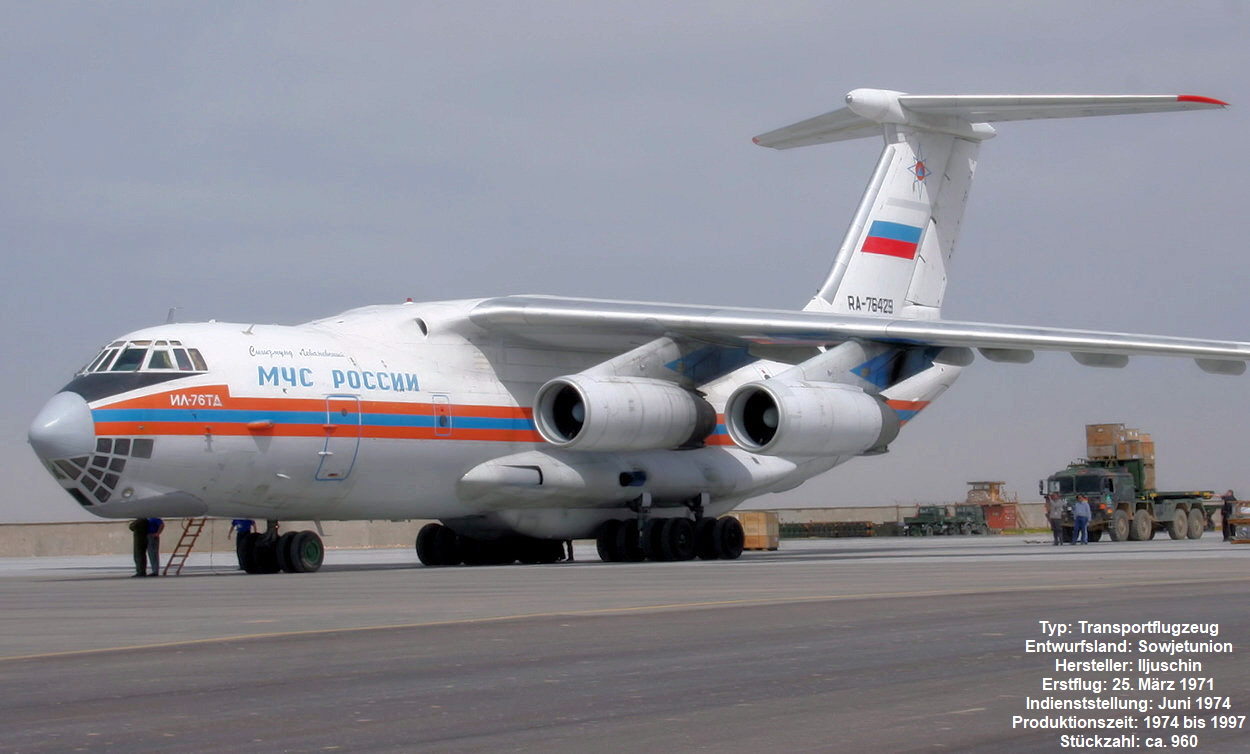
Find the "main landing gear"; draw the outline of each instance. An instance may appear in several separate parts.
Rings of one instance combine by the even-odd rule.
[[[735,518],[727,516],[718,519],[704,518],[695,521],[685,518],[664,518],[648,519],[642,522],[635,520],[609,520],[601,526],[596,538],[597,548],[601,559],[606,562],[681,561],[693,559],[737,559],[742,554],[745,538],[741,524]]]
[[[636,519],[606,521],[599,529],[596,542],[600,558],[606,562],[681,561],[695,559],[736,559],[742,554],[745,539],[742,525],[735,519],[729,516],[717,519],[705,518],[694,521],[684,517],[647,519],[640,524]],[[512,535],[494,540],[480,540],[458,534],[448,527],[438,523],[429,523],[421,529],[415,542],[418,559],[426,566],[533,564],[554,563],[565,559],[564,541]]]
[[[276,522],[271,522],[266,532],[254,532],[246,534],[238,550],[240,568],[250,574],[259,574],[283,572],[290,573],[310,573],[319,570],[324,558],[324,547],[321,539],[315,531],[288,532],[278,535]]]
[[[510,536],[492,540],[481,540],[457,534],[449,527],[436,523],[426,524],[419,532],[416,541],[416,549],[419,560],[426,566],[481,565],[505,565],[520,562],[526,564],[555,563],[565,558],[564,541],[520,536]]]

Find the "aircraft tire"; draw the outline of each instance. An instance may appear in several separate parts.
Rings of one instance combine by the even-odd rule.
[[[1126,511],[1118,509],[1113,514],[1108,528],[1108,532],[1112,541],[1123,541],[1129,538],[1130,530],[1130,519]]]
[[[313,531],[303,531],[298,533],[292,542],[289,559],[294,572],[307,573],[312,573],[319,570],[324,560],[324,546],[319,535]]]
[[[460,552],[463,564],[468,565],[484,565],[489,563],[488,554],[485,544],[480,540],[473,538],[461,536],[459,540]]]
[[[641,543],[638,528],[635,521],[629,520],[623,520],[618,530],[617,535],[616,550],[620,556],[620,562],[641,562],[646,556]]]
[[[1142,509],[1135,512],[1132,518],[1129,530],[1129,540],[1134,541],[1144,541],[1152,539],[1153,529],[1149,514],[1146,510]]]
[[[1188,529],[1187,534],[1188,538],[1193,540],[1200,539],[1206,526],[1206,518],[1203,511],[1199,508],[1192,508],[1189,513],[1188,518]]]
[[[617,536],[622,522],[616,519],[612,519],[605,522],[600,526],[596,536],[596,546],[601,562],[616,562],[622,559],[617,548]]]
[[[694,523],[694,537],[696,554],[699,559],[708,560],[718,559],[718,555],[714,531],[716,522],[715,518],[703,518]]]
[[[695,545],[694,528],[690,520],[686,518],[671,518],[664,521],[661,531],[661,548],[665,560],[672,561],[686,561],[692,559],[695,554]]]
[[[1169,537],[1173,540],[1178,540],[1187,538],[1188,532],[1188,521],[1185,512],[1181,509],[1177,508],[1174,512],[1172,520],[1168,524],[1167,529]]]
[[[646,559],[657,562],[667,561],[663,540],[665,519],[649,519],[645,523],[641,536],[641,546],[644,551]]]
[[[715,540],[719,557],[730,560],[739,558],[743,552],[745,541],[744,531],[739,521],[731,516],[726,516],[717,520],[715,527]]]
[[[447,528],[437,523],[429,523],[422,527],[416,539],[416,549],[418,558],[422,564],[431,567],[447,565],[443,560],[441,546],[445,536],[441,532]]]
[[[462,564],[462,559],[459,544],[459,537],[450,527],[442,526],[437,534],[438,550],[442,565],[451,566]]]
[[[242,535],[243,539],[243,543],[237,548],[240,568],[249,574],[259,573],[256,566],[255,541],[260,535],[254,532],[250,532]]]
[[[283,534],[279,537],[275,547],[275,553],[280,572],[292,573],[297,572],[292,564],[291,557],[292,548],[297,532],[288,532]]]
[[[263,574],[269,574],[278,573],[280,569],[277,553],[278,538],[267,536],[263,533],[256,533],[251,540],[251,558],[254,569],[248,573]]]

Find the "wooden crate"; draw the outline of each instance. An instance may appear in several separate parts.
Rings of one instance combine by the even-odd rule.
[[[780,534],[778,513],[770,511],[742,511],[731,514],[743,525],[745,537],[744,550],[778,550]]]

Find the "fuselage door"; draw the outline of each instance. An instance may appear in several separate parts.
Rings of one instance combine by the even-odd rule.
[[[326,397],[326,420],[324,426],[326,434],[324,448],[319,452],[320,461],[315,478],[319,481],[342,481],[348,477],[354,465],[358,452],[361,433],[361,420],[359,400],[356,396],[335,395]]]

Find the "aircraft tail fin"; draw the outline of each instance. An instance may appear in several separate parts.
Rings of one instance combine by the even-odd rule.
[[[857,89],[846,95],[847,107],[757,136],[754,141],[761,146],[786,149],[883,134],[886,145],[836,257],[832,269],[806,310],[934,320],[939,316],[956,241],[976,167],[980,143],[996,134],[990,122],[1175,111],[1224,107],[1226,103],[1209,98],[1183,95],[966,95],[922,96],[887,90]]]

